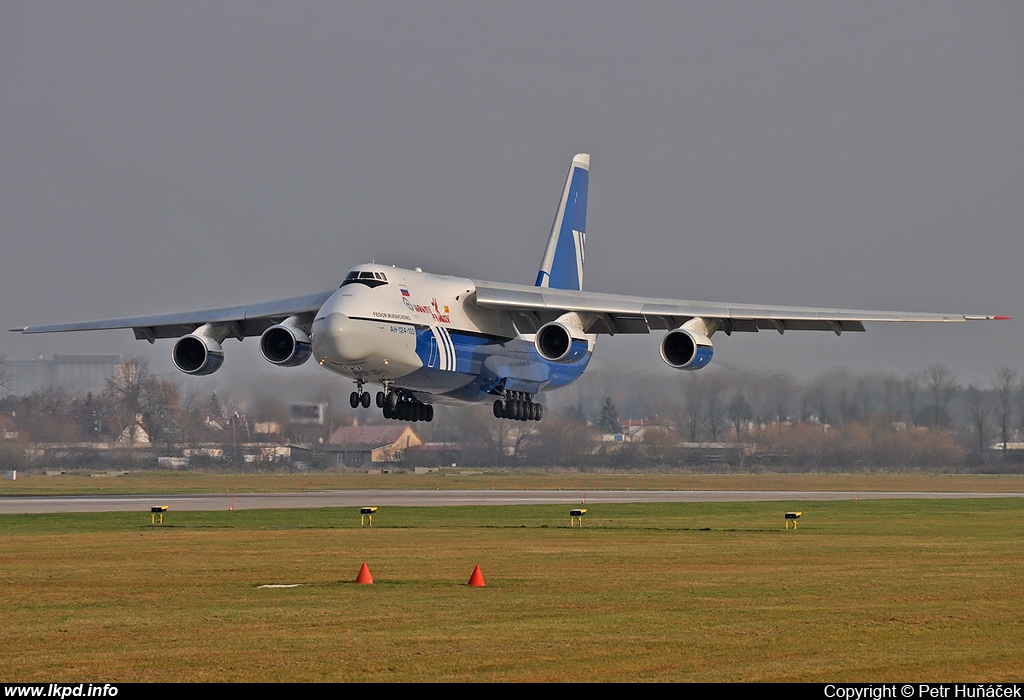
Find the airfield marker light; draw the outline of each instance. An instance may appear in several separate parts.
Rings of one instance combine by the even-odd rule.
[[[570,517],[571,527],[575,526],[578,523],[581,528],[583,525],[583,515],[587,513],[587,509],[572,509],[570,512]]]
[[[159,515],[159,524],[163,524],[164,517],[164,513],[168,510],[169,506],[163,505],[165,506],[151,506],[151,524],[157,524],[157,518]]]
[[[355,580],[355,583],[360,584],[373,584],[373,579],[367,564],[364,560]]]
[[[473,587],[485,587],[485,581],[478,563],[472,573],[467,585]]]
[[[378,507],[375,506],[371,507],[360,507],[361,521],[361,526],[365,526],[367,523],[367,519],[369,525],[372,526],[372,520],[373,514],[377,511]]]
[[[797,520],[802,516],[802,512],[786,512],[785,515],[786,528],[788,531],[790,522],[794,523],[793,524],[793,530],[797,529]]]

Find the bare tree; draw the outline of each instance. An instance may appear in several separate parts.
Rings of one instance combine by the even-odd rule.
[[[997,372],[994,388],[996,402],[997,418],[1002,446],[1003,460],[1007,458],[1007,446],[1012,426],[1013,410],[1013,400],[1017,387],[1016,373],[1004,364]]]
[[[916,373],[912,373],[903,380],[902,391],[904,400],[911,424],[915,426],[920,425],[919,420],[921,385],[921,379],[920,375]]]
[[[934,364],[925,369],[925,379],[929,396],[931,400],[932,422],[933,427],[945,427],[949,425],[949,416],[947,410],[948,404],[955,392],[955,381],[953,375],[944,364]]]
[[[703,422],[703,408],[706,390],[706,382],[695,373],[690,373],[685,382],[685,409],[690,442],[697,442]]]
[[[147,360],[131,357],[120,364],[108,380],[102,398],[107,407],[107,413],[115,420],[114,433],[115,440],[128,429],[128,441],[135,441],[134,427],[139,419],[143,420],[151,437],[174,441],[179,431],[177,427],[180,404],[180,393],[177,385],[154,376],[150,370]]]
[[[740,440],[743,429],[749,422],[753,415],[751,407],[744,395],[742,391],[738,391],[728,405],[728,416],[734,428],[737,441]]]
[[[965,396],[971,428],[976,437],[979,456],[984,462],[987,452],[987,424],[990,411],[988,394],[971,384],[966,389]]]

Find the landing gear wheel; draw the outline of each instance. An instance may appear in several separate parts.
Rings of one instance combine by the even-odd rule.
[[[370,407],[371,399],[369,392],[364,392],[361,396],[360,403],[364,409]]]
[[[350,395],[350,406],[354,409],[358,407],[360,403],[360,396],[358,392],[353,391]]]
[[[493,406],[493,414],[495,418],[502,418],[504,415],[504,406],[500,400],[495,400]]]
[[[534,415],[533,421],[540,421],[543,417],[543,407],[539,404],[535,404]]]
[[[384,418],[388,419],[392,419],[395,417],[392,409],[388,403],[383,406],[383,414]]]
[[[429,404],[425,406],[425,422],[432,422],[434,415],[434,410],[432,405]]]
[[[395,391],[389,391],[386,397],[386,403],[391,407],[393,411],[399,406],[400,397]]]
[[[379,408],[383,408],[385,404],[385,395],[383,391],[378,391],[376,395],[376,406]]]

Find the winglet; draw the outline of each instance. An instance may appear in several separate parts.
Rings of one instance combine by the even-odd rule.
[[[535,286],[575,290],[582,290],[588,189],[590,158],[589,154],[577,154],[571,164],[536,281]]]

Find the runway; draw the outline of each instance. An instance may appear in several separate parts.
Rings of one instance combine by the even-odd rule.
[[[228,493],[187,495],[171,494],[115,496],[88,496],[0,497],[0,514],[141,511],[148,512],[152,506],[165,505],[175,511],[237,510],[279,508],[327,508],[373,506],[451,506],[552,504],[576,505],[603,503],[628,503],[786,501],[790,502],[897,499],[939,499],[1024,498],[1024,493],[922,492],[786,491],[729,491],[619,490],[597,491],[563,490],[339,490],[301,493],[233,494]]]

